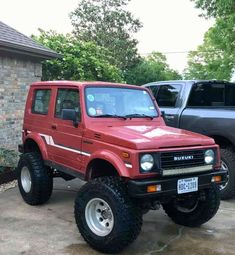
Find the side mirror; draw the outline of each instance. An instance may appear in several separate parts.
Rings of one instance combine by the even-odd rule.
[[[78,116],[78,112],[76,111],[75,110],[75,109],[62,109],[62,116],[61,116],[63,120],[69,120],[73,121],[73,123],[74,127],[78,127],[79,120]]]

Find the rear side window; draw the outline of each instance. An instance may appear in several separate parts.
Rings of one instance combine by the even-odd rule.
[[[34,97],[32,107],[32,113],[46,115],[48,114],[49,102],[50,102],[51,90],[49,89],[39,89],[34,91]]]
[[[235,84],[227,84],[226,86],[225,101],[225,105],[228,106],[235,106]]]
[[[231,106],[235,106],[235,85],[233,84],[224,84],[216,83],[214,84],[195,84],[192,89],[189,99],[188,104],[188,106],[201,107],[218,107]]]
[[[166,85],[161,85],[158,91],[157,96],[155,96],[157,102],[160,107],[169,107],[174,108],[176,105],[177,100],[179,95],[179,93],[181,89],[181,85],[173,84],[170,84]]]
[[[193,106],[195,107],[200,106],[204,107],[213,106],[224,106],[225,89],[225,85],[223,84],[195,84],[192,89],[190,95],[188,103],[188,106]]]

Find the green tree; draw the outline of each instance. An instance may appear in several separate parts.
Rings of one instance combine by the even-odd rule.
[[[70,15],[74,29],[74,33],[78,39],[86,42],[93,41],[100,46],[108,49],[114,58],[114,63],[123,70],[127,69],[138,62],[138,56],[136,47],[138,42],[133,36],[142,26],[139,20],[133,17],[131,13],[125,9],[128,4],[131,0],[81,0],[78,6]]]
[[[233,0],[190,0],[192,1],[196,2],[195,3],[196,8],[202,9],[204,12],[202,15],[206,17],[216,17],[214,18],[221,17],[225,17],[225,16],[234,14],[235,8],[235,1]]]
[[[152,54],[144,58],[142,58],[140,62],[129,70],[126,74],[126,79],[127,83],[140,85],[155,81],[171,80],[175,80],[183,78],[179,75],[179,73],[169,68],[165,55],[161,53],[157,52],[153,52]]]
[[[39,29],[41,35],[32,37],[37,40],[37,41],[61,54],[62,54],[62,58],[53,60],[43,61],[43,73],[42,80],[68,79],[69,80],[98,80],[119,82],[123,81],[121,70],[117,67],[110,63],[114,62],[112,57],[108,50],[102,47],[98,46],[92,42],[82,42],[73,36],[68,34],[65,36],[52,31],[47,32]]]
[[[198,46],[197,51],[189,53],[188,60],[188,67],[185,71],[184,76],[189,79],[221,79],[230,80],[235,69],[235,0],[195,0],[196,7],[201,8],[204,12],[203,16],[210,17],[215,17],[216,19],[215,25],[206,32],[204,36],[204,41],[202,45]]]

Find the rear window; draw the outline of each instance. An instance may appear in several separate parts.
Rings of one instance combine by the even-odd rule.
[[[49,102],[50,102],[51,90],[49,89],[39,89],[34,91],[34,97],[32,107],[32,113],[46,115],[48,114]]]

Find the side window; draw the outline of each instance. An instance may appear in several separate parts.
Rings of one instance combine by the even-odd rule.
[[[225,105],[228,106],[235,106],[235,84],[226,84],[228,85],[224,85],[226,86],[225,99]]]
[[[195,84],[192,89],[190,95],[188,103],[188,106],[200,107],[201,106],[208,107],[212,106],[216,107],[225,105],[225,85],[223,84]]]
[[[79,115],[80,113],[79,95],[79,91],[74,89],[58,89],[56,101],[55,116],[55,117],[60,118],[61,118],[63,109],[74,109]]]
[[[34,97],[32,107],[32,113],[46,115],[48,114],[48,109],[50,100],[51,90],[47,89],[38,89],[34,91]]]
[[[156,97],[159,87],[160,86],[150,86],[148,87],[147,87],[152,93],[154,97]]]
[[[157,95],[156,99],[159,106],[162,107],[174,107],[176,106],[176,102],[179,95],[179,93],[181,89],[181,85],[174,85],[168,84],[170,85],[161,85],[157,94]]]

